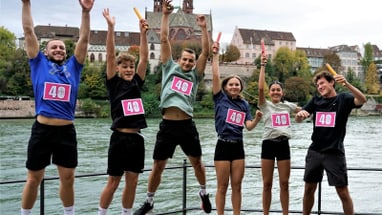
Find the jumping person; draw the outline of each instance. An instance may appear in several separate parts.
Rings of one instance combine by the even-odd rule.
[[[195,101],[198,85],[203,77],[209,52],[209,43],[206,22],[206,17],[199,15],[196,16],[197,24],[201,29],[202,39],[201,37],[202,52],[197,60],[196,55],[192,49],[184,49],[181,54],[180,59],[176,63],[172,58],[172,53],[169,38],[169,17],[174,8],[171,4],[171,0],[163,0],[162,3],[163,12],[161,24],[161,50],[162,78],[161,99],[160,106],[162,113],[162,120],[160,123],[153,155],[154,160],[148,183],[147,198],[143,205],[133,215],[143,215],[152,210],[154,206],[154,195],[160,184],[162,174],[168,159],[172,157],[175,151],[177,145],[180,145],[183,151],[188,157],[194,169],[195,175],[200,185],[200,190],[198,194],[202,201],[202,208],[207,213],[211,213],[211,205],[209,199],[209,195],[206,190],[206,177],[205,168],[201,158],[202,152],[198,131],[193,120],[193,106]]]
[[[26,166],[28,170],[26,183],[23,190],[21,208],[21,215],[26,215],[30,214],[37,197],[39,186],[44,176],[46,166],[50,165],[51,162],[57,166],[60,182],[59,194],[64,208],[64,215],[74,215],[74,177],[75,169],[78,163],[77,150],[77,140],[75,127],[73,123],[75,115],[76,103],[81,71],[82,71],[86,58],[90,32],[90,12],[94,4],[94,0],[80,0],[79,2],[82,8],[82,16],[79,36],[73,56],[66,60],[66,50],[65,43],[61,40],[57,39],[53,39],[47,42],[44,52],[40,51],[39,43],[35,32],[32,17],[30,0],[22,0],[22,23],[25,39],[25,47],[31,69],[31,78],[35,100],[36,120],[33,125],[30,139],[28,145],[28,152]]]
[[[143,172],[145,152],[144,140],[139,131],[147,127],[141,95],[141,89],[145,79],[148,60],[147,27],[148,25],[145,19],[139,20],[140,32],[140,38],[139,61],[136,69],[135,64],[136,58],[129,54],[121,53],[117,58],[115,55],[115,34],[114,30],[115,22],[115,17],[110,16],[109,9],[107,8],[103,10],[103,15],[108,25],[108,31],[106,41],[107,59],[106,84],[108,91],[111,108],[111,114],[113,121],[111,128],[113,131],[110,140],[108,155],[108,165],[107,172],[109,175],[107,183],[101,194],[98,215],[106,215],[107,210],[112,201],[114,193],[118,187],[124,173],[125,176],[125,185],[122,195],[122,215],[131,215],[134,201],[139,174]]]

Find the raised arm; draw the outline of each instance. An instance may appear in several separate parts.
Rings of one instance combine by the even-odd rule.
[[[80,30],[79,35],[79,39],[76,45],[74,53],[75,57],[80,64],[84,64],[86,59],[88,45],[89,41],[90,33],[90,12],[93,6],[94,2],[94,0],[80,0],[80,4],[82,8],[82,14]]]
[[[171,47],[168,36],[169,32],[169,17],[172,12],[174,8],[171,4],[172,0],[163,0],[162,3],[163,8],[162,9],[162,14],[163,12],[161,23],[161,32],[160,36],[161,44],[161,54],[160,58],[162,63],[166,63],[170,58],[172,54]]]
[[[111,17],[108,8],[105,8],[102,13],[108,25],[108,30],[106,40],[106,56],[107,60],[106,67],[106,71],[107,79],[110,79],[115,76],[116,72],[116,64],[115,43],[114,29],[115,23],[115,17]]]
[[[210,47],[209,42],[207,28],[206,20],[205,16],[201,15],[197,15],[197,18],[196,18],[198,26],[201,28],[202,34],[201,41],[202,47],[202,51],[200,55],[197,60],[196,68],[199,74],[199,76],[202,76],[206,67],[207,60],[209,55],[209,51]]]
[[[359,89],[355,87],[347,81],[343,75],[339,75],[339,74],[334,76],[335,81],[341,84],[347,88],[353,95],[354,97],[354,101],[355,105],[360,106],[358,105],[363,105],[367,100],[365,96]]]
[[[24,33],[25,41],[25,47],[28,58],[33,58],[37,56],[40,46],[39,48],[39,43],[34,31],[34,27],[31,10],[31,4],[30,0],[22,0],[22,24]]]
[[[262,53],[261,60],[261,65],[259,77],[258,86],[259,95],[258,104],[259,106],[265,103],[265,89],[264,91],[265,83],[265,68],[267,61],[266,56],[263,54]]]
[[[261,111],[257,110],[256,111],[255,119],[251,120],[247,120],[245,123],[246,128],[249,132],[250,131],[255,128],[260,121],[263,115],[263,113]]]
[[[137,68],[137,73],[141,78],[143,80],[145,79],[148,62],[148,48],[147,37],[146,32],[147,34],[148,25],[147,21],[145,19],[141,19],[139,22],[140,28],[140,41],[139,58],[139,62]]]
[[[219,64],[219,50],[220,46],[218,42],[214,42],[212,46],[212,52],[213,56],[212,63],[212,89],[213,95],[217,94],[221,89],[220,81]]]

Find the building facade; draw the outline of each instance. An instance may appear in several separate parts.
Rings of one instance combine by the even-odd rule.
[[[231,44],[236,46],[240,51],[240,58],[235,62],[238,64],[254,64],[255,59],[261,55],[261,40],[263,39],[264,41],[266,52],[268,55],[268,59],[272,59],[276,52],[280,47],[287,47],[292,50],[296,50],[296,41],[292,33],[288,32],[284,32],[263,30],[248,29],[238,28],[236,25],[234,32],[231,42]]]

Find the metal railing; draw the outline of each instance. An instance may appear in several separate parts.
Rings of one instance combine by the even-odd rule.
[[[174,210],[166,212],[156,213],[156,215],[161,215],[181,213],[185,215],[187,214],[187,211],[200,210],[200,208],[196,207],[187,207],[187,169],[193,167],[184,160],[182,166],[167,167],[164,169],[183,169],[183,174],[182,197],[182,209]],[[53,177],[45,177],[42,181],[40,185],[40,215],[45,215],[45,182],[48,181],[58,180],[59,179],[58,175]],[[319,183],[318,186],[317,210],[310,213],[315,214],[340,214],[343,212],[333,211],[322,211],[322,192],[321,183]],[[378,172],[382,172],[382,168],[348,168],[349,171],[359,171]],[[75,178],[83,178],[99,176],[108,175],[105,173],[94,173],[90,174],[86,174],[76,175]],[[9,184],[25,183],[27,180],[11,180],[7,181],[0,181],[0,185]],[[257,212],[261,213],[264,210],[257,208],[242,208],[241,211],[246,212]],[[262,167],[258,165],[248,165],[244,168],[260,169]],[[355,215],[381,215],[381,213],[355,213]],[[301,214],[303,211],[295,210],[289,210],[289,213],[294,214]],[[299,169],[301,170],[305,167],[292,166],[291,169]],[[269,211],[282,214],[282,210],[271,210]],[[214,167],[214,165],[205,165],[205,167]],[[150,169],[144,169],[144,172],[152,170]],[[226,211],[233,211],[229,207]]]

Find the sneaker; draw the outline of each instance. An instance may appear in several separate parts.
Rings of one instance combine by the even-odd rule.
[[[204,194],[206,195],[201,194],[201,192],[199,192],[199,196],[202,202],[201,208],[203,209],[205,213],[210,213],[211,211],[211,204],[209,198],[209,194]]]
[[[135,210],[134,215],[144,215],[152,210],[154,206],[154,204],[150,204],[149,202],[145,201],[143,205],[136,211]]]

